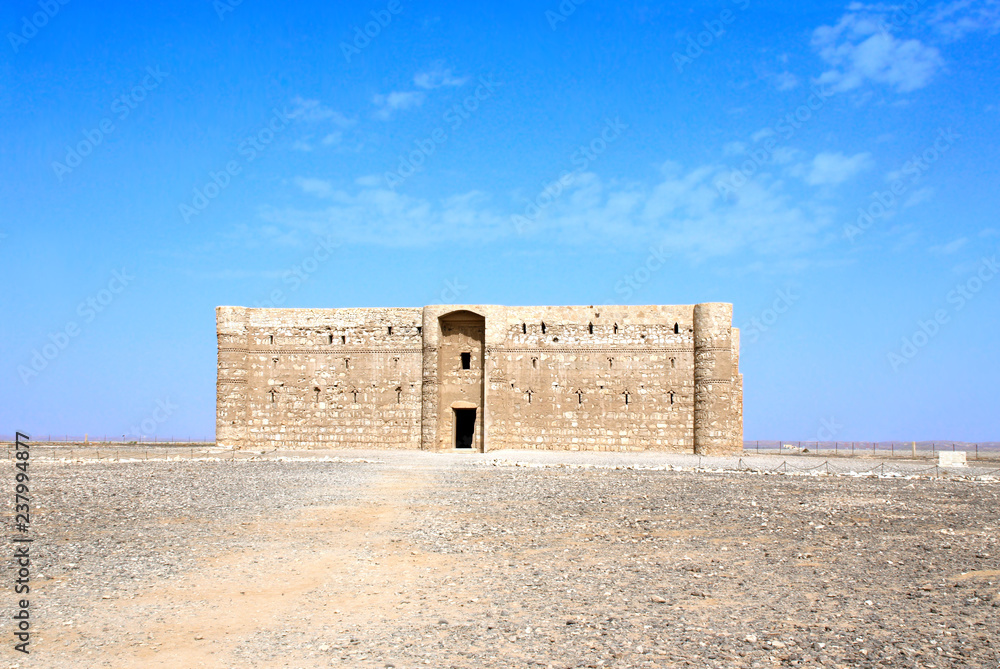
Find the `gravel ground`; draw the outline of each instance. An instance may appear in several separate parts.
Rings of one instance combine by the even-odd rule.
[[[997,544],[999,486],[989,471],[965,471],[957,478],[774,475],[728,471],[728,461],[650,454],[500,452],[484,455],[370,452],[308,454],[319,458],[219,460],[34,462],[32,466],[33,527],[32,655],[21,658],[6,644],[9,666],[32,667],[769,667],[997,667],[1000,659],[1000,550]],[[879,462],[836,461],[843,471],[871,471]],[[758,470],[779,468],[783,459],[744,458]],[[2,579],[12,579],[10,560],[4,562]]]

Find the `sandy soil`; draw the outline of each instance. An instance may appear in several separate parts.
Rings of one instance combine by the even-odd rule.
[[[518,455],[345,454],[336,461],[188,461],[36,463],[34,471],[35,523],[32,655],[26,659],[5,648],[11,666],[204,667],[365,667],[994,666],[1000,658],[1000,549],[997,545],[999,485],[989,482],[659,471],[644,469],[648,461],[616,455],[616,468],[512,466]]]

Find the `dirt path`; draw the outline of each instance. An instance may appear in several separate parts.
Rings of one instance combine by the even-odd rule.
[[[261,636],[305,638],[336,635],[338,630],[374,626],[389,613],[394,620],[424,616],[429,592],[434,592],[455,566],[449,556],[427,556],[401,538],[409,535],[415,520],[414,509],[405,502],[415,496],[428,497],[434,473],[424,466],[387,470],[374,486],[363,490],[351,503],[305,509],[290,523],[277,529],[266,522],[230,527],[230,531],[263,537],[255,551],[204,555],[200,567],[169,581],[151,582],[142,595],[129,599],[104,599],[85,617],[89,622],[59,636],[77,663],[83,660],[101,664],[110,657],[115,667],[233,667],[256,661],[245,650],[262,642]],[[296,643],[285,645],[290,666],[330,666],[330,649]],[[81,640],[107,639],[99,649],[87,649],[78,646]],[[352,638],[346,634],[340,642],[349,647]]]

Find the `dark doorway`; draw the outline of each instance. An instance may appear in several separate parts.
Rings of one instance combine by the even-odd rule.
[[[472,449],[473,443],[476,420],[476,409],[459,409],[454,409],[455,415],[455,447],[458,449]]]

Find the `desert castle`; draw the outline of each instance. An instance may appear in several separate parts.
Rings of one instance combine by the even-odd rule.
[[[438,305],[415,308],[290,309],[218,307],[217,443],[230,448],[358,448],[490,451],[495,449],[660,450],[709,454],[737,452],[742,448],[742,377],[739,371],[739,330],[732,327],[732,304],[706,303],[696,305],[525,307],[486,305]]]

